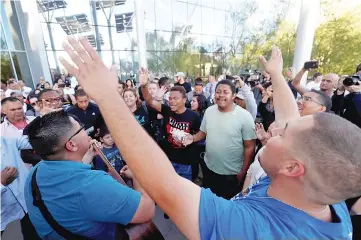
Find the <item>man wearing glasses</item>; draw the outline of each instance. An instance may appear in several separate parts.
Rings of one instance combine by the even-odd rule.
[[[33,175],[44,203],[50,214],[56,220],[58,224],[69,232],[91,239],[116,239],[116,224],[140,223],[147,222],[153,217],[155,209],[154,203],[141,187],[129,171],[125,171],[125,175],[133,180],[134,190],[120,184],[104,171],[92,170],[90,165],[85,163],[89,163],[95,154],[91,146],[91,142],[82,124],[80,124],[64,111],[55,111],[36,119],[28,128],[29,140],[32,146],[42,157],[42,161],[31,170],[25,184],[25,200],[30,219],[41,239],[59,239],[62,233],[54,228],[54,224],[48,224],[46,217],[34,203],[33,182]]]
[[[330,112],[332,106],[332,102],[330,97],[325,93],[321,91],[312,89],[312,90],[303,94],[300,100],[297,101],[298,109],[301,116],[304,116],[313,114],[319,112]]]
[[[62,107],[62,101],[57,91],[49,89],[42,90],[39,94],[37,105],[38,105],[40,111],[40,115],[44,115],[41,113],[47,110],[45,109],[61,109]]]

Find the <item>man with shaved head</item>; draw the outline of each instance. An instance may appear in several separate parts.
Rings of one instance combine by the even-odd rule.
[[[167,157],[137,122],[117,92],[117,75],[106,67],[88,41],[83,38],[79,40],[69,39],[70,44],[63,44],[65,50],[75,64],[70,64],[65,59],[60,60],[67,70],[76,77],[90,97],[97,102],[115,142],[127,161],[128,165],[144,189],[152,198],[170,217],[187,239],[336,239],[352,239],[352,227],[348,211],[343,200],[361,195],[361,148],[355,148],[355,144],[361,142],[361,130],[355,125],[335,115],[323,113],[300,117],[295,100],[285,104],[282,99],[292,99],[293,95],[282,75],[283,63],[281,52],[278,48],[273,48],[269,62],[261,57],[261,62],[267,72],[271,76],[274,94],[275,121],[282,134],[269,139],[260,160],[261,165],[268,175],[246,192],[239,194],[231,200],[226,200],[215,195],[208,189],[203,189],[191,182],[177,175]],[[100,78],[108,81],[98,82]],[[146,162],[143,156],[147,156]]]
[[[334,90],[337,86],[339,80],[339,76],[337,74],[333,73],[329,73],[325,75],[324,75],[321,81],[320,86],[320,91],[322,91],[326,94],[331,98],[334,94]],[[308,89],[302,86],[300,82],[301,82],[302,77],[309,69],[302,68],[296,76],[294,80],[292,81],[292,85],[294,86],[298,93],[302,95],[306,92],[307,92],[313,89]]]

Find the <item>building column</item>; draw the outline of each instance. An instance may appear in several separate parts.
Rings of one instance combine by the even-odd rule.
[[[313,45],[315,30],[318,25],[320,12],[320,0],[302,0],[301,9],[298,25],[297,31],[296,44],[293,62],[293,67],[295,67],[297,73],[302,68],[305,62],[311,60],[312,47]],[[306,76],[305,74],[301,81],[301,84],[304,85],[306,84]]]
[[[15,1],[17,11],[17,15],[20,26],[22,26],[22,35],[25,47],[26,52],[28,57],[29,64],[32,75],[34,86],[39,82],[40,77],[44,77],[46,81],[52,82],[48,61],[41,25],[41,21],[39,16],[38,11],[36,0],[29,0],[25,1]]]
[[[142,67],[147,67],[146,46],[146,40],[145,29],[144,24],[145,12],[143,8],[143,0],[134,0],[135,15],[136,21],[136,25],[138,50],[139,66]]]

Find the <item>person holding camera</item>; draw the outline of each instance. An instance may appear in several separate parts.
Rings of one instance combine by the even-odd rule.
[[[301,85],[301,80],[304,74],[308,71],[312,69],[317,69],[318,67],[318,62],[316,61],[308,61],[310,62],[305,62],[304,66],[298,73],[292,82],[292,84],[299,94],[302,95],[312,89],[308,89],[307,86],[305,87]],[[333,73],[329,73],[323,76],[319,86],[319,90],[327,94],[330,98],[333,96],[334,92],[334,87],[335,89],[339,80],[339,76],[337,74]],[[315,87],[314,85],[310,87]]]
[[[360,76],[356,74],[350,77],[346,77],[343,81],[343,87],[336,90],[335,94],[332,98],[333,102],[337,102],[338,109],[333,109],[337,112],[343,117],[361,128],[361,81]],[[350,93],[347,95],[345,95],[345,89]]]

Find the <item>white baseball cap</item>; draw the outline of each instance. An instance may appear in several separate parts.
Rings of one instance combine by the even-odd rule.
[[[173,75],[177,77],[179,76],[184,77],[185,77],[185,74],[182,72],[177,72],[177,74]]]

